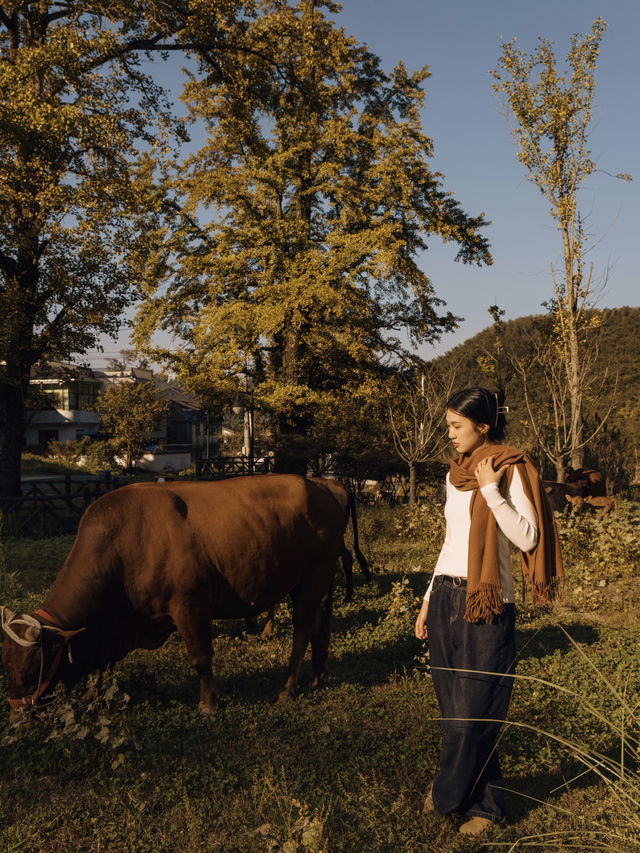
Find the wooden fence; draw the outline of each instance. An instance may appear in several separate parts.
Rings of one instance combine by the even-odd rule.
[[[108,473],[96,479],[79,478],[69,475],[48,479],[22,482],[22,495],[0,499],[0,510],[1,520],[0,535],[18,538],[42,538],[76,532],[80,520],[89,505],[102,495],[131,481],[129,477],[112,476]],[[220,457],[198,459],[196,463],[196,475],[198,479],[215,480],[250,474],[248,457]],[[253,472],[257,474],[270,472],[273,467],[273,456],[253,461]]]
[[[75,533],[80,519],[89,505],[97,498],[123,484],[119,478],[108,475],[94,479],[74,479],[69,475],[53,479],[26,481],[22,483],[22,494],[16,497],[0,499],[0,511],[2,515],[2,534],[6,536],[30,538],[41,538],[69,533]]]
[[[251,474],[264,474],[272,471],[274,459],[268,456],[254,460],[252,466],[248,457],[242,456],[219,456],[196,459],[196,478],[202,480],[216,480]]]

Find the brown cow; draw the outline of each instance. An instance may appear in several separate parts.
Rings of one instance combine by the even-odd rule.
[[[312,667],[316,684],[324,679],[329,645],[332,589],[350,506],[355,517],[349,493],[335,481],[271,474],[214,482],[178,482],[133,484],[111,492],[93,503],[83,516],[74,545],[42,605],[34,614],[18,615],[2,607],[2,625],[6,634],[1,655],[8,674],[11,710],[34,704],[59,681],[71,686],[87,673],[120,659],[134,648],[158,648],[176,629],[184,639],[188,658],[200,677],[200,709],[211,712],[218,700],[212,670],[212,618],[243,618],[266,610],[290,593],[293,603],[293,646],[280,701],[293,695],[304,652],[311,641]]]
[[[571,508],[571,514],[578,514],[584,512],[585,508],[585,500],[582,496],[578,495],[573,496],[566,493],[565,498]]]
[[[597,519],[601,519],[617,508],[617,500],[613,497],[605,497],[599,496],[595,497],[585,496],[587,497],[565,495],[566,499],[570,506],[572,514],[582,513],[588,511],[592,511]]]
[[[554,511],[561,512],[567,508],[567,501],[570,497],[581,496],[582,486],[575,484],[571,484],[544,480],[543,486],[548,498],[549,503]]]
[[[617,502],[615,497],[605,496],[588,497],[588,496],[584,498],[585,505],[586,504],[594,510],[595,517],[600,520],[607,516],[611,512],[617,508]]]
[[[590,497],[606,496],[606,482],[601,472],[593,469],[574,469],[569,466],[565,472],[565,482],[580,485],[582,489],[581,493],[583,497],[592,496]]]

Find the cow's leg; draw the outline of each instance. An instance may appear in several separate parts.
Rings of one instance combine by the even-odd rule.
[[[285,683],[278,696],[278,702],[283,702],[288,700],[294,695],[300,669],[308,645],[311,637],[312,626],[308,624],[296,624],[296,607],[294,602],[294,616],[292,649],[290,658],[286,673]]]
[[[267,618],[264,626],[260,634],[261,639],[266,639],[270,637],[273,631],[275,623],[274,616],[274,608],[272,607],[267,612]],[[258,618],[256,614],[245,619],[246,630],[252,633],[257,633],[259,629],[258,626]]]
[[[296,686],[301,665],[309,642],[316,634],[319,624],[318,619],[322,620],[321,608],[327,594],[332,588],[337,562],[334,558],[329,566],[314,566],[304,579],[291,593],[293,604],[293,639],[291,656],[287,670],[285,683],[278,697],[279,702],[285,701],[293,696]],[[328,620],[332,611],[329,606]],[[318,651],[320,658],[322,653]]]
[[[313,686],[319,686],[325,680],[327,673],[327,664],[331,627],[333,587],[331,588],[322,600],[319,607],[316,628],[311,638],[312,656]]]
[[[210,713],[214,711],[218,700],[218,696],[212,672],[212,642],[211,619],[208,611],[203,610],[191,600],[176,607],[171,615],[177,630],[184,640],[188,659],[197,672],[200,682],[200,698],[198,707],[204,713]]]
[[[253,615],[245,618],[245,627],[248,632],[254,633],[258,633],[258,620],[257,615]]]
[[[270,637],[273,631],[275,623],[274,612],[275,614],[275,608],[271,607],[267,613],[267,620],[265,624],[261,633],[261,638],[266,639]]]

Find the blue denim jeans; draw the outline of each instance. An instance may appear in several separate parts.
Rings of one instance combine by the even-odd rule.
[[[498,733],[507,713],[512,689],[515,666],[514,634],[515,606],[507,603],[491,623],[470,623],[464,620],[466,601],[466,582],[444,576],[437,576],[432,587],[427,618],[431,674],[441,714],[442,751],[439,771],[434,781],[432,794],[435,809],[442,814],[461,813],[471,816],[482,816],[497,822],[504,821],[504,801],[500,768],[496,747]]]

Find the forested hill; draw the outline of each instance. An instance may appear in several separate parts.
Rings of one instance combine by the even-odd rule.
[[[548,397],[541,372],[533,365],[535,358],[535,336],[551,334],[551,320],[549,315],[532,315],[505,322],[502,326],[490,326],[436,360],[442,364],[458,363],[457,386],[477,384],[492,388],[502,385],[506,392],[506,402],[510,409],[509,417],[510,439],[528,449],[533,448],[533,438],[528,422],[521,378],[513,368],[513,358],[528,366],[528,381],[536,402],[542,405]],[[615,409],[607,422],[608,427],[601,443],[616,444],[616,452],[627,457],[629,466],[636,463],[635,456],[640,453],[640,307],[624,307],[593,312],[601,320],[597,335],[597,351],[596,372],[600,376],[593,384],[592,393],[585,402],[585,416],[591,424],[607,412],[611,404],[615,403]]]

